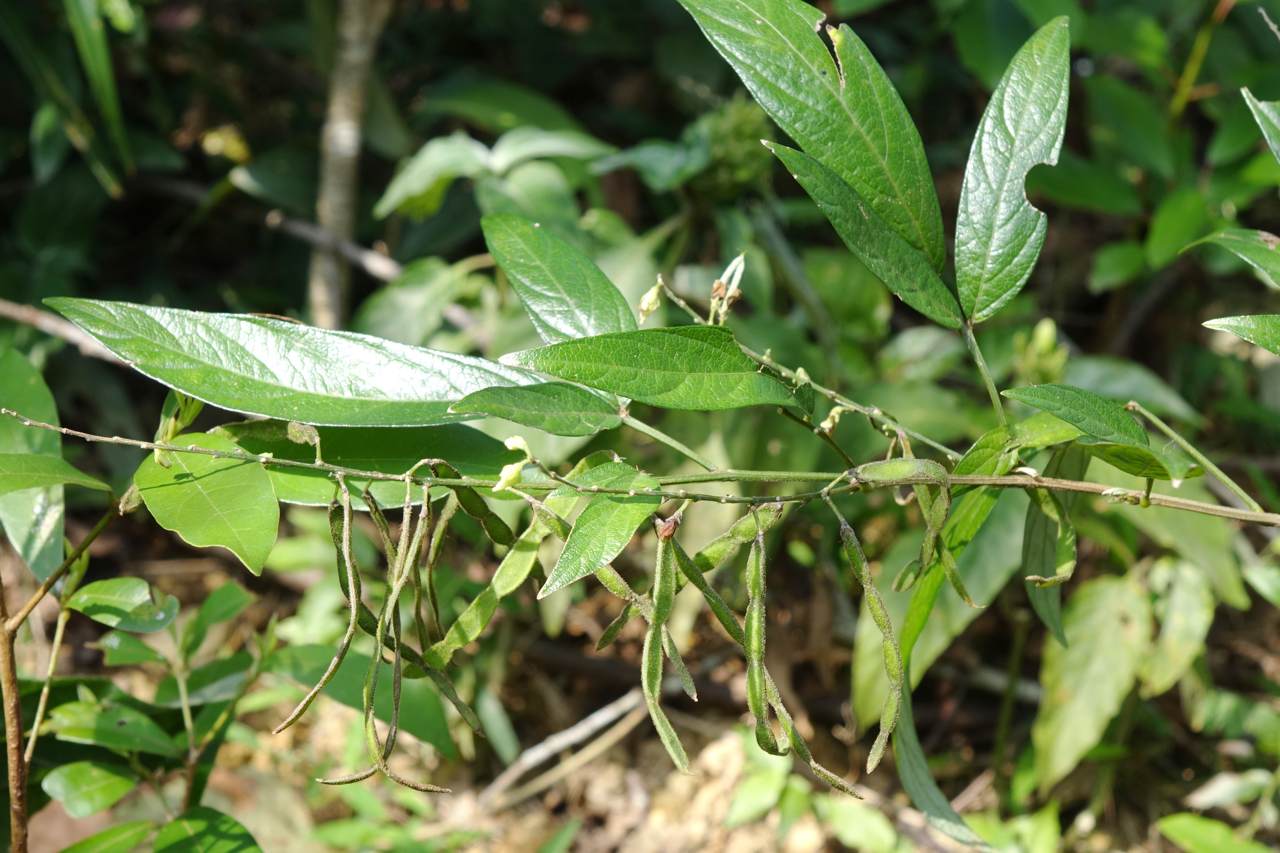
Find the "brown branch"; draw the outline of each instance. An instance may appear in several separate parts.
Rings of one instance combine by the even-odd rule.
[[[0,317],[24,325],[29,326],[51,336],[65,341],[76,347],[84,355],[118,364],[124,364],[121,360],[91,336],[69,321],[54,313],[31,306],[0,299]]]
[[[14,652],[15,632],[0,630],[0,700],[3,704],[10,811],[10,842],[12,852],[23,853],[27,850],[28,817],[26,792],[27,784],[27,766],[24,755],[20,694]],[[0,619],[7,619],[7,608],[3,579],[0,577]]]

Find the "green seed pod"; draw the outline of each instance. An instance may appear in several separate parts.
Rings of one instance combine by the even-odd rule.
[[[660,739],[676,767],[683,772],[688,772],[688,759],[676,733],[661,706],[661,690],[663,658],[661,627],[652,622],[646,636],[642,653],[642,688],[649,714]]]
[[[673,552],[678,566],[685,579],[702,593],[712,613],[733,641],[743,648],[745,653],[746,637],[742,627],[732,610],[718,593],[710,586],[701,570],[677,542],[673,542]]]
[[[473,488],[456,486],[451,487],[458,500],[459,505],[464,512],[478,522],[490,540],[499,545],[510,546],[515,540],[515,535],[507,524],[490,508],[485,500]],[[431,469],[436,477],[455,479],[461,478],[461,472],[447,463],[439,462],[432,465]]]
[[[741,547],[754,541],[757,535],[773,528],[783,518],[785,511],[781,503],[763,504],[738,520],[723,534],[707,545],[692,558],[702,573],[710,572],[718,568],[734,555]]]
[[[747,563],[746,580],[748,599],[745,623],[745,646],[747,658],[747,697],[749,710],[755,719],[756,741],[762,749],[771,754],[781,754],[769,722],[764,659],[766,640],[765,578],[766,570],[763,537],[763,532],[759,532],[753,542]]]
[[[671,539],[659,536],[654,574],[654,583],[652,592],[653,606],[653,622],[660,626],[665,624],[673,608],[678,573]]]
[[[602,651],[613,644],[623,629],[638,612],[637,606],[633,603],[628,602],[616,618],[609,623],[602,633],[595,646],[597,651]]]
[[[935,485],[944,486],[948,484],[948,475],[945,468],[938,463],[926,459],[906,458],[898,458],[868,463],[857,467],[854,471],[855,479],[870,484],[891,483],[918,479]]]

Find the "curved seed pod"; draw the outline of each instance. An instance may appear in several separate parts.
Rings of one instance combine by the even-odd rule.
[[[752,543],[759,533],[767,532],[779,523],[785,515],[785,509],[782,503],[769,503],[758,507],[738,520],[724,533],[708,544],[692,558],[700,572],[707,573],[719,568],[743,546]]]
[[[344,570],[339,571],[339,583],[349,603],[350,615],[348,625],[328,666],[316,684],[312,687],[289,715],[273,730],[273,734],[279,734],[297,722],[332,679],[345,658],[358,628],[362,609],[360,576],[351,551],[351,528],[352,518],[351,499],[344,478],[338,477],[342,503],[331,505],[329,512],[330,530]]]
[[[678,573],[673,552],[672,540],[659,534],[652,592],[653,610],[652,622],[660,626],[665,626],[673,608]]]
[[[893,591],[898,592],[903,592],[911,589],[919,578],[921,573],[921,560],[915,559],[906,565],[893,580],[892,587]]]
[[[829,497],[826,501],[838,519],[842,551],[849,562],[862,589],[869,614],[882,635],[885,669],[889,685],[889,693],[883,707],[879,731],[868,756],[867,771],[872,772],[882,759],[900,715],[903,684],[903,667],[901,653],[895,638],[893,627],[883,600],[875,586],[865,554],[854,530],[839,512]]]
[[[758,745],[768,753],[776,755],[785,754],[780,748],[769,724],[767,694],[764,670],[764,658],[766,639],[765,579],[766,563],[764,552],[763,531],[758,528],[758,532],[752,544],[746,567],[746,583],[748,598],[744,630],[747,661],[747,694],[748,708],[755,720],[755,734]]]
[[[684,662],[673,637],[668,629],[664,625],[662,632],[663,649],[667,659],[671,662],[684,693],[693,701],[698,701],[696,686],[691,675]]]
[[[848,781],[826,768],[814,759],[805,741],[798,731],[791,716],[787,710],[774,681],[766,669],[764,673],[768,700],[779,720],[780,725],[786,735],[791,748],[798,758],[807,764],[813,773],[833,788],[856,798],[861,798]]]
[[[474,489],[467,487],[451,487],[462,510],[478,522],[490,540],[499,545],[510,546],[515,542],[515,536],[508,525],[490,508],[485,500]],[[437,461],[430,467],[437,477],[461,478],[461,472],[447,463]]]
[[[642,687],[648,712],[661,741],[676,767],[683,772],[688,772],[688,758],[676,732],[661,707],[661,689],[663,662],[661,626],[654,622],[650,626],[645,638],[642,655]]]
[[[978,605],[969,594],[961,578],[956,560],[951,550],[943,544],[939,551],[941,561],[946,577],[956,592],[965,604],[976,609],[983,609],[983,605]]]
[[[873,485],[916,480],[945,488],[950,481],[945,467],[931,460],[912,458],[897,458],[868,463],[854,468],[854,477],[859,481]]]
[[[678,543],[673,541],[673,552],[677,565],[685,579],[696,587],[702,594],[713,614],[733,641],[743,648],[745,654],[746,642],[745,633],[735,614],[719,594],[708,583],[701,570]]]

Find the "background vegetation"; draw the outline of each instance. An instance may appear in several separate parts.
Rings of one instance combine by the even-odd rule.
[[[923,322],[858,262],[759,140],[785,140],[676,0],[408,0],[0,2],[0,405],[98,434],[150,439],[166,396],[39,305],[47,296],[87,296],[185,308],[271,314],[494,359],[540,340],[479,232],[481,215],[512,212],[551,226],[596,261],[635,309],[661,274],[673,292],[705,313],[717,278],[741,254],[741,295],[726,321],[741,342],[961,452],[997,425],[961,335]],[[324,509],[289,506],[257,576],[224,552],[194,551],[136,512],[95,540],[79,573],[133,603],[113,624],[68,587],[37,609],[18,640],[27,720],[53,672],[32,773],[32,848],[52,850],[112,825],[121,850],[177,832],[173,816],[201,802],[235,818],[266,849],[816,849],[828,843],[875,851],[950,845],[906,801],[892,772],[860,775],[888,687],[878,632],[839,553],[838,527],[820,503],[791,513],[769,541],[769,666],[819,760],[857,783],[862,802],[829,791],[801,766],[760,752],[746,730],[746,668],[696,596],[679,595],[670,628],[692,671],[701,701],[670,700],[695,775],[672,770],[634,691],[645,631],[635,619],[605,652],[593,649],[621,608],[592,581],[537,600],[531,583],[506,598],[490,628],[454,659],[453,683],[482,723],[478,738],[433,683],[407,680],[399,772],[452,788],[452,796],[417,793],[381,779],[336,788],[313,781],[361,762],[360,645],[311,715],[279,735],[272,731],[322,670],[347,623]],[[1055,15],[1070,17],[1072,95],[1058,165],[1033,169],[1027,190],[1051,220],[1041,260],[1027,288],[977,335],[1000,387],[1065,382],[1125,403],[1134,399],[1190,437],[1267,509],[1280,508],[1280,361],[1202,323],[1214,317],[1275,311],[1274,261],[1225,248],[1238,228],[1276,228],[1280,171],[1240,90],[1280,98],[1280,40],[1261,12],[1280,4],[1149,0],[836,0],[815,5],[853,27],[887,71],[920,130],[950,234],[970,144],[991,92],[1019,47]],[[1028,498],[1011,490],[960,559],[977,610],[946,589],[913,657],[914,716],[935,780],[980,836],[1003,849],[1253,849],[1276,841],[1280,706],[1280,563],[1273,530],[1087,498],[1071,509],[1079,539],[1077,571],[1064,590],[1065,648],[1037,623],[1020,578]],[[715,464],[745,469],[842,470],[847,459],[765,407],[721,413],[661,412],[636,405],[635,412]],[[891,584],[920,548],[921,512],[880,492],[843,499],[896,625],[910,598]],[[10,613],[62,562],[61,529],[33,529],[37,500],[62,501],[59,492],[0,495]],[[690,463],[642,431],[551,437],[489,419],[490,437],[526,434],[535,456],[552,467],[602,449],[663,473]],[[486,586],[498,561],[475,520],[460,515],[436,575],[443,622],[450,623]],[[64,442],[66,458],[125,492],[141,459],[131,448]],[[520,756],[605,705],[616,709],[610,725],[553,753],[546,777]],[[888,440],[865,419],[845,413],[835,442],[858,463],[883,456]],[[67,489],[66,531],[78,543],[107,507],[95,492]],[[700,546],[742,514],[726,506],[689,514],[681,536]],[[57,437],[0,421],[0,453],[45,452]],[[1234,505],[1241,498],[1208,477],[1180,485],[1178,495]],[[358,173],[341,145],[341,120],[360,114],[364,102]],[[643,576],[655,547],[649,536],[618,558],[623,573]],[[749,592],[737,569],[715,576],[720,592],[741,611]],[[362,565],[376,563],[378,531],[362,521],[352,546]],[[1141,481],[1096,461],[1091,478],[1137,489]],[[662,299],[650,326],[686,322],[674,300]],[[101,729],[119,717],[132,739],[113,743]],[[496,509],[512,526],[524,505],[500,501]],[[480,466],[504,452],[495,442],[476,451]],[[173,626],[139,634],[150,617]]]

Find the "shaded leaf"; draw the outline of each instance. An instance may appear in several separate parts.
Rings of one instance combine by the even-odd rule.
[[[254,601],[255,597],[234,581],[219,586],[207,596],[194,616],[184,627],[180,644],[183,655],[188,658],[200,649],[210,627],[233,619],[237,616]]]
[[[154,600],[151,587],[139,577],[121,577],[92,582],[79,588],[66,603],[66,607],[77,611],[102,624],[124,631],[139,633],[150,633],[168,626],[176,616],[179,604],[175,596],[163,594]]]
[[[122,752],[139,752],[175,758],[184,751],[147,715],[131,707],[120,705],[103,706],[90,702],[77,701],[62,704],[50,711],[47,726],[59,739],[75,743],[94,745]]]
[[[557,435],[584,436],[615,428],[621,424],[617,401],[610,401],[597,392],[564,383],[551,382],[519,387],[482,389],[451,405],[450,411],[465,414],[480,414],[500,418]]]
[[[1163,558],[1153,566],[1148,576],[1148,585],[1155,594],[1154,613],[1159,624],[1153,650],[1144,660],[1139,674],[1142,684],[1142,696],[1147,697],[1159,695],[1173,687],[1191,666],[1204,649],[1205,641],[1213,618],[1215,603],[1212,590],[1203,572],[1189,562]]]
[[[475,177],[488,169],[489,148],[460,131],[450,135],[430,140],[421,147],[397,173],[375,205],[374,216],[384,218],[395,212],[401,212],[414,217],[425,217],[438,211],[451,184],[458,178]]]
[[[43,454],[0,453],[0,496],[32,489],[44,489],[64,485],[75,485],[97,490],[110,491],[110,487],[101,481],[81,472],[58,456]]]
[[[61,853],[132,853],[140,848],[145,840],[155,830],[155,824],[148,820],[136,820],[117,824],[81,840],[65,848]]]
[[[585,133],[568,129],[552,130],[531,126],[516,127],[498,138],[493,147],[489,159],[489,169],[498,174],[503,174],[523,162],[534,159],[559,158],[590,161],[615,152],[615,148]]]
[[[112,631],[103,636],[95,645],[104,653],[104,663],[109,666],[134,665],[145,663],[166,663],[165,657],[146,643],[131,634],[120,631]]]
[[[1227,250],[1251,266],[1266,285],[1274,289],[1280,289],[1280,237],[1264,231],[1239,228],[1226,228],[1195,241],[1186,248],[1207,244],[1212,244]]]
[[[79,761],[56,767],[41,780],[41,788],[54,800],[58,801],[72,818],[83,818],[108,808],[117,802],[136,787],[137,781],[131,772],[126,768],[89,761]]]
[[[1156,821],[1156,826],[1162,835],[1187,853],[1263,853],[1271,847],[1239,837],[1230,826],[1217,820],[1191,813],[1184,812],[1166,816]]]

